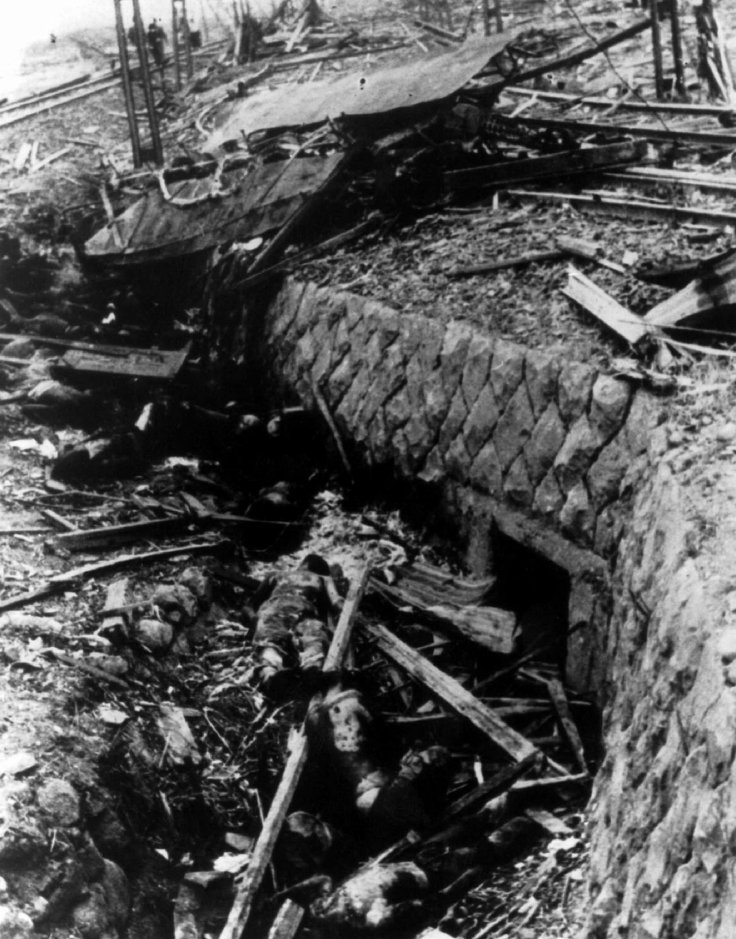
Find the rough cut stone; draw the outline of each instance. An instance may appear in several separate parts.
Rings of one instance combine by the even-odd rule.
[[[463,324],[454,321],[449,323],[445,331],[444,338],[440,354],[440,368],[443,380],[452,396],[459,385],[461,380],[473,332],[470,328]]]
[[[68,781],[58,778],[48,780],[38,791],[37,796],[38,807],[51,827],[67,827],[75,824],[79,821],[80,813],[80,797],[76,790]]]
[[[534,425],[534,419],[525,386],[521,383],[511,398],[500,417],[493,436],[494,443],[500,464],[504,472],[509,468],[530,436]]]
[[[296,353],[295,357],[302,368],[310,369],[315,360],[319,350],[311,332],[306,332],[298,341],[296,345]],[[288,360],[283,367],[288,377],[289,369],[293,371],[295,367],[295,362]]]
[[[562,491],[566,493],[581,480],[595,458],[600,445],[600,440],[589,424],[587,417],[583,413],[572,426],[565,441],[559,451],[554,463],[554,469]]]
[[[444,380],[442,372],[438,369],[428,374],[423,382],[422,389],[424,397],[424,413],[428,424],[436,435],[447,415],[451,404],[453,392]]]
[[[314,284],[308,283],[306,288],[301,295],[298,308],[290,332],[292,332],[297,336],[301,336],[312,324],[317,311],[317,306],[321,299],[320,293]]]
[[[0,905],[0,935],[5,939],[31,939],[39,934],[35,933],[33,921],[27,914],[8,905]]]
[[[569,426],[587,409],[595,374],[594,370],[589,366],[576,362],[569,362],[562,365],[558,378],[558,405],[560,414],[564,422]]]
[[[418,477],[424,482],[431,484],[435,484],[441,482],[447,474],[442,454],[439,448],[436,445],[427,456],[423,466],[418,473]]]
[[[527,507],[531,505],[534,497],[534,492],[524,460],[521,452],[510,468],[505,478],[503,488],[505,498],[516,505]]]
[[[595,522],[595,515],[591,506],[586,487],[581,481],[568,492],[566,500],[560,512],[560,522],[563,532],[577,542],[585,544],[592,544]]]
[[[718,654],[721,660],[724,664],[730,664],[736,657],[736,626],[732,625],[723,632],[719,638],[717,648]]]
[[[499,409],[503,411],[522,382],[524,370],[524,351],[522,347],[505,340],[499,340],[494,344],[493,357],[490,373],[491,382]]]
[[[466,421],[462,432],[468,452],[473,459],[481,448],[490,437],[499,417],[499,413],[490,384],[486,384],[479,393]]]
[[[625,419],[631,395],[631,390],[628,382],[600,374],[596,379],[592,387],[589,418],[592,427],[599,432],[603,438],[608,439],[619,431]]]
[[[529,476],[533,484],[538,484],[551,467],[565,439],[566,431],[561,419],[555,402],[551,401],[538,419],[530,437],[524,448],[524,453]]]
[[[330,375],[325,391],[325,395],[332,408],[336,408],[348,391],[355,378],[355,364],[351,355],[345,355]]]
[[[665,414],[659,399],[647,392],[640,390],[635,394],[630,408],[625,430],[628,448],[634,457],[644,454],[648,448],[652,431]]]
[[[622,443],[619,435],[604,448],[586,474],[586,479],[592,502],[598,512],[605,505],[614,501],[619,495],[620,486],[630,462],[630,454],[628,450]]]
[[[438,440],[440,447],[444,449],[449,448],[460,432],[468,416],[468,412],[461,389],[458,388],[453,398],[449,411],[441,429]]]
[[[537,488],[535,494],[533,504],[533,511],[549,521],[555,520],[565,500],[560,488],[553,470],[549,470]]]
[[[387,428],[389,433],[395,433],[406,424],[412,415],[412,411],[405,386],[396,393],[395,392],[385,404],[383,410]]]
[[[503,477],[498,457],[492,440],[489,440],[480,451],[473,462],[470,471],[470,481],[473,486],[483,492],[496,497],[500,497],[502,493]]]
[[[197,599],[200,609],[207,609],[211,606],[213,597],[213,589],[211,579],[198,567],[191,566],[185,569],[178,577],[178,582],[192,593]]]
[[[462,377],[461,384],[466,404],[469,410],[473,407],[483,387],[487,384],[493,349],[493,343],[484,337],[478,335],[474,335],[469,346]]]
[[[433,444],[433,436],[421,412],[413,411],[403,430],[412,460],[416,463],[421,463],[427,455]]]
[[[174,637],[174,628],[170,622],[154,619],[145,618],[136,623],[135,632],[137,640],[148,649],[152,651],[164,651],[168,649],[173,641]]]
[[[537,418],[543,413],[550,403],[556,400],[558,375],[562,364],[559,358],[536,350],[528,350],[526,353],[524,375],[533,412]]]
[[[462,435],[458,435],[447,450],[444,459],[447,472],[449,476],[460,482],[464,482],[470,473],[472,460],[465,446]]]

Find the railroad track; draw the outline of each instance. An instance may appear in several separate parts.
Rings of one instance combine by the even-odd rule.
[[[55,90],[7,104],[0,107],[0,128],[6,127],[89,96],[120,86],[120,77],[107,75],[89,80],[81,84]]]

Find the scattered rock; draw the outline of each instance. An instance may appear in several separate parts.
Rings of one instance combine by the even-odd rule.
[[[715,435],[717,441],[724,443],[732,442],[736,437],[736,422],[724,422],[717,427]]]
[[[135,626],[135,633],[136,637],[144,646],[152,651],[162,651],[168,649],[172,642],[174,637],[174,629],[170,622],[153,619],[143,619]]]
[[[127,661],[120,656],[111,655],[99,652],[92,652],[87,656],[88,663],[112,675],[119,676],[124,676],[129,670],[129,665]]]
[[[179,584],[188,589],[196,598],[199,603],[201,609],[206,610],[211,605],[213,597],[213,590],[211,581],[199,568],[193,567],[189,567],[179,576]]]
[[[53,827],[66,827],[75,824],[80,818],[80,798],[73,786],[64,779],[51,779],[40,788],[37,795],[38,806],[48,822]]]
[[[0,935],[5,939],[31,939],[34,933],[33,922],[29,916],[23,912],[3,904],[0,908]]]
[[[34,756],[30,751],[19,751],[17,752],[0,758],[0,775],[17,776],[28,772],[36,768],[38,762]]]
[[[718,650],[721,660],[724,664],[730,664],[736,657],[736,627],[731,627],[724,632],[719,639],[718,644]]]

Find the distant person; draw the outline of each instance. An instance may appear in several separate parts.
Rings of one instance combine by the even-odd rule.
[[[51,44],[55,44],[57,40],[57,38],[55,34],[51,33],[50,36],[50,40]]]
[[[165,32],[158,21],[154,20],[149,24],[147,31],[147,41],[156,67],[162,67],[164,63],[164,44],[166,37]]]
[[[190,19],[189,26],[189,44],[191,49],[200,49],[202,46],[202,42],[201,31],[196,26],[193,19]]]

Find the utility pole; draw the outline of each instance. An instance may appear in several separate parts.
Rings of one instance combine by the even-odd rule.
[[[146,35],[140,11],[139,0],[132,0],[134,24],[140,67],[140,76],[143,88],[145,102],[151,136],[151,145],[153,160],[158,165],[163,165],[163,151],[159,130],[148,58]]]
[[[139,169],[142,165],[140,136],[135,113],[135,104],[130,71],[130,61],[126,34],[121,11],[121,0],[114,0],[116,30],[120,60],[122,83],[128,124],[131,141],[134,167]]]
[[[670,0],[670,10],[671,24],[672,44],[675,74],[675,89],[678,96],[684,99],[687,95],[684,70],[682,42],[679,7],[679,0]]]
[[[661,37],[658,0],[650,0],[650,10],[652,23],[651,30],[655,78],[655,92],[657,100],[662,100],[664,97],[664,80]]]

